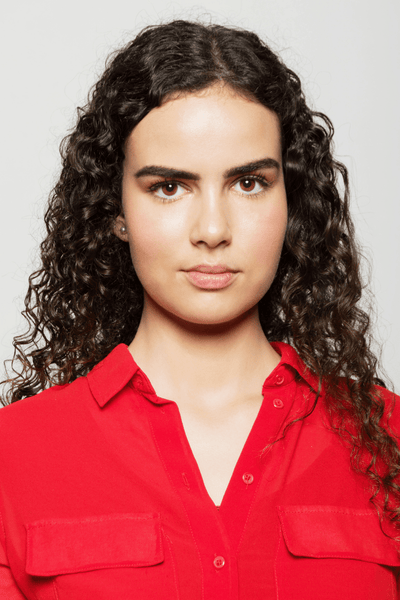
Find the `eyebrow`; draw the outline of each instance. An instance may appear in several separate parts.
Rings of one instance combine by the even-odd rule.
[[[136,179],[147,176],[158,176],[168,178],[172,178],[192,180],[198,181],[201,178],[199,174],[182,170],[160,166],[145,166],[134,174]],[[223,173],[224,178],[228,178],[249,173],[264,168],[272,168],[280,170],[280,164],[275,159],[269,158],[265,158],[242,165],[231,168]]]

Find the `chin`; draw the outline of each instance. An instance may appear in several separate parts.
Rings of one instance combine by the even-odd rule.
[[[228,311],[220,311],[207,309],[195,311],[181,311],[165,309],[173,319],[187,326],[192,326],[197,329],[201,328],[205,329],[212,328],[224,327],[235,324],[247,318],[252,314],[257,311],[257,305],[253,305],[241,311],[236,310]]]
[[[190,325],[202,327],[214,327],[239,322],[254,315],[258,310],[258,301],[265,293],[264,289],[258,289],[247,295],[247,298],[240,298],[240,294],[234,294],[234,298],[219,292],[202,292],[202,298],[191,296],[171,297],[167,299],[156,290],[154,294],[145,293],[145,307],[147,304],[147,315],[151,320],[151,314],[158,313],[161,318],[173,321],[186,327]]]

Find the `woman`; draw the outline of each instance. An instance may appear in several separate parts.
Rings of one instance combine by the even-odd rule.
[[[252,32],[178,21],[147,29],[113,57],[63,146],[63,169],[46,213],[47,237],[42,244],[42,268],[31,276],[26,303],[30,332],[14,341],[21,372],[12,380],[7,402],[19,401],[1,411],[1,582],[4,597],[50,599],[280,599],[397,598],[399,562],[396,541],[399,524],[399,451],[394,432],[400,430],[394,395],[377,385],[376,360],[369,347],[369,317],[359,306],[361,286],[353,227],[349,213],[346,168],[331,157],[331,121],[307,108],[298,77]],[[345,196],[339,195],[339,178],[344,182]]]

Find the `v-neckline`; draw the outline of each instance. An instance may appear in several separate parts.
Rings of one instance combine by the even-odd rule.
[[[254,446],[252,439],[255,431],[262,427],[263,416],[262,415],[265,397],[263,396],[262,400],[249,432],[239,453],[238,458],[231,473],[226,487],[223,494],[218,503],[215,502],[211,496],[206,485],[201,469],[193,451],[186,432],[178,406],[175,404],[179,416],[180,424],[180,434],[189,454],[191,457],[191,462],[193,470],[194,470],[204,492],[207,497],[208,501],[212,503],[212,506],[220,510],[222,507],[231,483],[241,463],[245,461],[247,454],[251,454]]]
[[[198,465],[187,438],[177,404],[173,401],[165,400],[143,393],[150,402],[146,405],[154,441],[175,492],[180,497],[182,511],[189,519],[191,526],[204,541],[210,526],[218,537],[228,535],[233,548],[238,546],[257,491],[265,479],[274,475],[267,470],[275,467],[275,462],[271,461],[274,451],[263,454],[262,450],[282,433],[285,422],[296,395],[297,383],[293,374],[285,365],[280,365],[272,377],[267,379],[263,387],[263,401],[239,456],[218,509],[207,491]],[[279,452],[279,444],[273,447]]]

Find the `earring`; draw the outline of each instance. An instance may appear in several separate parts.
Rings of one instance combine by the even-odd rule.
[[[120,232],[124,234],[124,232],[125,234],[127,230],[125,226],[121,226],[120,231]]]

